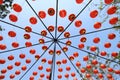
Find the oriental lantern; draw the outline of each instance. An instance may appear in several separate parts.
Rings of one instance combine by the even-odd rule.
[[[43,43],[45,42],[43,38],[41,38],[40,40],[39,38],[39,43],[41,44],[45,44]]]
[[[37,70],[36,72],[35,70],[32,74],[35,76],[38,74]]]
[[[29,33],[30,32],[32,32],[32,28],[30,26],[26,26],[25,29],[25,31]]]
[[[116,13],[117,9],[117,7],[116,6],[112,6],[108,8],[107,13],[108,15],[112,15],[112,14]]]
[[[46,30],[42,30],[41,33],[42,36],[46,36],[47,35],[47,31]]]
[[[109,23],[112,25],[118,24],[116,23],[120,20],[119,19],[118,17],[113,17],[109,19]]]
[[[0,59],[0,64],[5,64],[6,62],[6,60],[4,59]]]
[[[25,54],[21,53],[20,55],[19,53],[19,58],[23,59],[27,56]]]
[[[81,26],[82,25],[82,21],[80,20],[76,20],[75,23],[75,25],[77,28]]]
[[[43,70],[43,66],[39,65],[41,66],[38,66],[38,70]]]
[[[57,79],[59,79],[63,78],[62,77],[61,73],[60,75],[59,73],[57,77],[59,78]]]
[[[1,72],[3,74],[5,74],[7,71],[7,69],[2,69]]]
[[[43,19],[47,16],[46,15],[45,11],[39,11],[38,16],[42,19]]]
[[[76,59],[79,55],[79,53],[78,52],[74,52],[73,55]]]
[[[25,63],[26,61],[26,64],[30,64],[31,63],[31,59],[27,58],[29,59],[26,59]]]
[[[81,37],[80,41],[84,43],[84,41],[85,43],[87,39],[85,38],[87,37]]]
[[[63,68],[58,68],[58,71],[61,72],[63,71]]]
[[[13,69],[13,65],[8,65],[7,68],[8,70],[12,70]]]
[[[29,52],[31,54],[35,54],[36,52],[36,50],[34,49],[30,49]]]
[[[89,59],[89,57],[88,56],[84,56],[83,59],[83,61],[88,61]]]
[[[7,47],[5,44],[0,44],[0,50],[5,50]]]
[[[68,50],[68,46],[67,48],[66,46],[61,49],[65,52],[69,51]]]
[[[56,50],[56,54],[59,55],[61,54],[61,50]]]
[[[72,62],[74,60],[74,56],[70,56],[69,58]]]
[[[30,23],[34,25],[37,24],[37,20],[36,17],[31,17],[29,20]]]
[[[26,64],[25,66],[24,64],[21,68],[22,71],[25,71],[27,68]]]
[[[51,65],[52,64],[52,60],[48,60],[48,64]]]
[[[52,55],[54,54],[54,50],[49,50],[49,54]]]
[[[52,25],[48,27],[48,31],[53,32],[54,30],[54,25],[53,27]]]
[[[71,67],[70,66],[66,66],[66,71],[70,71],[71,69]]]
[[[95,37],[93,40],[94,43],[97,44],[100,42],[100,38],[99,37]]]
[[[37,55],[36,53],[35,58],[37,61],[40,57],[40,55],[38,54]]]
[[[64,27],[62,26],[58,26],[58,32],[63,32],[64,31]]]
[[[62,63],[65,64],[67,63],[67,59],[62,59]]]
[[[46,72],[50,72],[51,70],[51,68],[46,68]]]
[[[66,17],[67,13],[67,11],[63,9],[64,10],[60,10],[59,12],[59,16],[62,18]]]
[[[8,57],[8,61],[9,59],[10,61],[14,60],[14,56],[13,55],[9,55]]]
[[[14,4],[13,5],[13,10],[17,12],[21,12],[22,10],[22,9],[21,5],[20,5],[16,3]]]
[[[63,76],[65,76],[65,78],[69,78],[69,74],[67,73]]]
[[[32,43],[28,41],[26,43],[25,41],[25,46],[28,47],[32,46]]]
[[[76,0],[76,3],[79,4],[83,3],[84,0]]]
[[[73,43],[69,40],[67,40],[66,43],[67,46],[69,46]]]
[[[81,34],[79,35],[84,35],[86,33],[86,29],[82,28],[83,29],[80,29],[79,33]]]
[[[17,67],[21,65],[21,62],[20,61],[16,61],[15,63],[15,67],[16,65]]]
[[[46,75],[42,73],[40,75],[41,79],[42,78]]]
[[[116,35],[114,33],[110,33],[109,35],[108,33],[108,39],[112,40],[115,39]]]
[[[53,8],[49,8],[48,10],[48,14],[51,16],[53,16],[55,14],[55,10]]]
[[[96,10],[92,10],[90,13],[90,17],[92,18],[96,18],[98,14],[98,11]]]
[[[57,61],[56,63],[59,67],[61,65],[61,61]]]
[[[46,58],[44,58],[40,61],[43,63],[46,63]]]
[[[44,45],[43,47],[42,45],[42,50],[47,50],[48,47]]]
[[[70,37],[70,33],[69,32],[65,32],[64,35],[65,38],[69,38]]]
[[[19,43],[17,42],[13,42],[12,45],[13,48],[15,48],[19,47]]]
[[[78,60],[76,63],[76,65],[79,69],[81,65],[81,64]]]
[[[12,74],[9,76],[10,78],[11,79],[15,78],[15,74]]]
[[[78,43],[78,48],[81,49],[82,49],[86,46],[82,43],[80,43],[79,45]]]
[[[18,21],[18,17],[14,14],[10,14],[9,17],[9,19],[13,22],[17,22]]]
[[[70,14],[68,18],[70,20],[68,21],[72,21],[76,18],[75,14]]]
[[[2,41],[3,40],[3,36],[0,35],[0,41]]]
[[[16,70],[15,73],[17,75],[19,75],[21,73],[20,70]]]
[[[8,34],[10,37],[15,37],[16,36],[16,32],[12,31],[9,31]]]
[[[114,0],[105,0],[103,1],[107,4],[111,4]]]
[[[30,37],[30,34],[24,34],[24,39],[30,39],[31,35]]]
[[[71,74],[72,77],[75,77],[76,75],[73,71]]]
[[[95,29],[100,29],[102,27],[102,23],[100,22],[95,22],[97,23],[93,23],[95,24],[93,25]]]

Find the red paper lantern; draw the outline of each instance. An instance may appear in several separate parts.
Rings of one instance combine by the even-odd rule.
[[[26,32],[32,32],[32,28],[30,26],[26,26],[25,29]]]
[[[30,49],[30,51],[28,51],[32,54],[35,54],[36,52],[36,50],[34,49]]]
[[[0,64],[5,64],[6,60],[4,59],[0,59]]]
[[[3,40],[3,36],[0,35],[0,41],[2,41]]]
[[[18,4],[17,3],[13,4],[13,10],[17,12],[21,12],[22,11],[22,7]]]
[[[97,22],[94,24],[94,28],[97,29],[101,28],[102,24],[101,22]]]
[[[8,60],[11,60],[9,61],[14,60],[14,56],[13,55],[9,55],[8,58]]]
[[[63,32],[64,31],[64,27],[62,26],[58,26],[58,32]]]
[[[13,69],[13,65],[8,65],[7,68],[8,70],[12,70]]]
[[[68,18],[71,22],[72,21],[76,18],[75,14],[70,14]]]
[[[108,8],[107,13],[107,14],[111,15],[115,13],[116,13],[117,9],[117,7],[116,6],[112,6]]]
[[[114,17],[110,19],[109,22],[112,26],[113,25],[117,24],[118,20],[119,20],[118,17]]]
[[[78,45],[79,50],[80,49],[83,49],[84,48],[84,44],[82,43]]]
[[[17,75],[19,75],[21,73],[20,70],[16,70],[15,73]]]
[[[53,27],[52,25],[48,27],[48,31],[53,32],[54,30],[54,25]]]
[[[84,0],[76,0],[77,5],[78,4],[81,4]]]
[[[10,14],[9,17],[9,19],[13,22],[17,22],[18,21],[18,17],[14,14]]]
[[[35,17],[31,17],[29,20],[31,24],[37,24],[37,19]]]
[[[27,40],[31,38],[30,34],[24,34],[24,39],[28,39]]]
[[[47,35],[47,31],[46,30],[42,30],[41,33],[42,36],[46,36]]]
[[[12,45],[13,48],[15,48],[19,47],[19,43],[17,42],[13,42]]]
[[[16,36],[16,32],[12,31],[9,31],[8,34],[10,37],[15,37]]]
[[[82,25],[82,21],[80,20],[76,20],[75,22],[75,26],[78,27],[80,27]]]
[[[114,0],[105,0],[103,1],[107,4],[111,4]]]
[[[45,11],[39,11],[38,16],[43,19],[47,16],[46,15]]]
[[[25,46],[28,47],[32,46],[32,43],[28,41],[26,43],[25,41]]]
[[[20,66],[21,64],[21,62],[20,61],[16,61],[15,64],[15,66]]]
[[[53,8],[49,8],[48,10],[48,14],[51,16],[53,16],[55,14],[55,10]]]
[[[86,29],[85,28],[81,28],[83,29],[80,29],[79,33],[81,34],[79,35],[82,35],[86,33]]]
[[[70,37],[70,33],[69,32],[65,32],[64,35],[65,38],[69,38]]]
[[[19,55],[19,58],[24,59],[26,55],[22,53]]]
[[[26,67],[25,65],[21,67],[21,70],[25,71],[27,69],[27,65]]]
[[[66,17],[67,13],[66,10],[62,9],[64,10],[60,10],[59,12],[59,16],[62,18]]]
[[[7,69],[2,69],[1,72],[3,74],[5,74],[7,71]]]
[[[98,14],[98,11],[96,10],[94,10],[90,12],[90,17],[92,18],[96,18]]]
[[[100,38],[99,37],[95,37],[93,40],[93,42],[97,44],[98,43],[100,42]]]

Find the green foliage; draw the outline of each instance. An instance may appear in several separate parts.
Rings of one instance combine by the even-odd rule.
[[[13,7],[12,6],[12,4],[13,0],[4,0],[2,4],[0,6],[0,18],[4,19],[7,15],[8,14],[10,13],[9,8]]]

